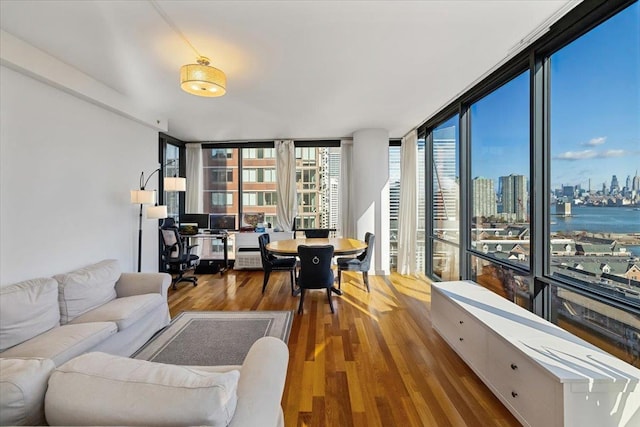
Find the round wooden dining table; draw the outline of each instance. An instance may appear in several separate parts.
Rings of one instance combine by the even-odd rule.
[[[294,239],[274,241],[267,244],[266,249],[274,255],[288,256],[297,255],[299,245],[315,246],[326,245],[332,245],[334,248],[334,255],[346,255],[357,254],[363,251],[367,248],[367,244],[363,241],[355,239],[343,238],[302,238],[298,239]]]
[[[266,245],[266,250],[274,255],[287,256],[296,256],[298,253],[298,246],[303,245],[311,246],[332,245],[334,248],[334,255],[350,255],[357,254],[363,251],[367,248],[366,242],[355,239],[343,238],[302,238],[298,239],[294,239],[274,241]],[[331,290],[338,295],[342,295],[342,291],[332,286]]]

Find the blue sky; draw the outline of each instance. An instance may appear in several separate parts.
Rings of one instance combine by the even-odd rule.
[[[553,189],[563,184],[587,186],[590,177],[592,189],[601,189],[603,181],[609,186],[614,173],[623,186],[627,175],[635,175],[636,168],[640,171],[640,8],[636,2],[624,11],[560,50],[551,57],[551,183]],[[482,176],[495,179],[500,176],[515,173],[529,176],[529,73],[526,72],[472,106],[472,176]]]

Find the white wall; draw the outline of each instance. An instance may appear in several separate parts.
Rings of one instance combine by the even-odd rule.
[[[390,275],[389,241],[390,237],[389,226],[389,175],[388,170],[389,134],[387,130],[381,129],[364,129],[354,132],[353,137],[352,179],[354,183],[353,191],[357,238],[362,239],[367,231],[374,233],[376,238],[372,268],[375,274]]]
[[[157,131],[87,102],[2,66],[0,70],[0,287],[25,279],[52,275],[108,258],[119,259],[124,271],[134,271],[137,267],[137,248],[138,206],[129,203],[129,190],[136,188],[141,170],[149,173],[158,167],[158,136]],[[143,219],[143,271],[158,271],[157,221]],[[157,188],[155,176],[150,182],[149,189]]]

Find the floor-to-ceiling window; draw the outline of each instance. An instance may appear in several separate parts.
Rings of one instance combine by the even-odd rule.
[[[401,150],[401,146],[396,142],[389,145],[389,198],[390,240],[390,267],[393,272],[397,269],[398,234],[398,220],[400,201],[401,171],[400,172]],[[419,136],[417,142],[417,172],[418,184],[416,198],[417,196],[417,217],[416,262],[417,272],[425,273],[426,240],[425,223],[425,141],[424,136]]]
[[[470,148],[471,182],[468,200],[470,208],[470,243],[472,252],[471,261],[472,279],[522,306],[529,307],[530,277],[528,273],[530,261],[530,127],[530,87],[530,73],[525,71],[470,106]],[[514,270],[510,265],[518,266],[521,270]]]
[[[550,173],[549,225],[550,259],[547,273],[558,280],[576,285],[579,289],[607,295],[612,299],[640,307],[640,114],[640,12],[636,3],[553,54],[550,58]],[[640,318],[575,290],[552,286],[552,319],[578,335],[601,346],[622,358],[640,363]]]
[[[164,177],[168,177],[181,176],[180,171],[180,147],[176,145],[167,142],[164,151],[163,168]],[[163,202],[167,207],[168,218],[169,217],[177,221],[180,211],[180,192],[164,192],[164,197]]]
[[[625,360],[640,366],[640,166],[640,13],[637,1],[623,1],[585,2],[562,18],[561,22],[454,101],[419,128],[427,137],[427,193],[431,199],[427,253],[428,275],[436,280],[472,279]],[[445,184],[453,181],[461,187],[458,193]],[[460,111],[460,115],[443,121],[451,111]],[[461,197],[459,205],[453,203],[456,192]],[[459,140],[451,145],[459,127]],[[446,171],[459,171],[461,176]]]
[[[432,257],[432,273],[438,278],[444,280],[456,280],[459,276],[459,244],[460,232],[459,225],[460,193],[459,170],[459,136],[458,127],[459,117],[457,114],[435,127],[432,133],[432,140],[430,149],[431,169],[431,201],[429,234],[429,244]]]

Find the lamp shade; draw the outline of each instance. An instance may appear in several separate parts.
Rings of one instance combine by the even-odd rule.
[[[182,192],[186,191],[186,178],[182,177],[164,177],[164,190],[168,192]]]
[[[210,97],[216,97],[223,96],[226,92],[226,77],[223,71],[209,65],[209,59],[205,57],[201,57],[197,60],[197,64],[190,64],[182,66],[180,74],[181,84],[181,88],[188,93],[199,96]]]
[[[163,219],[168,217],[167,206],[165,205],[158,205],[154,206],[151,206],[147,207],[146,212],[146,217],[149,219]]]
[[[131,190],[131,203],[136,204],[156,204],[156,192],[151,190]]]

